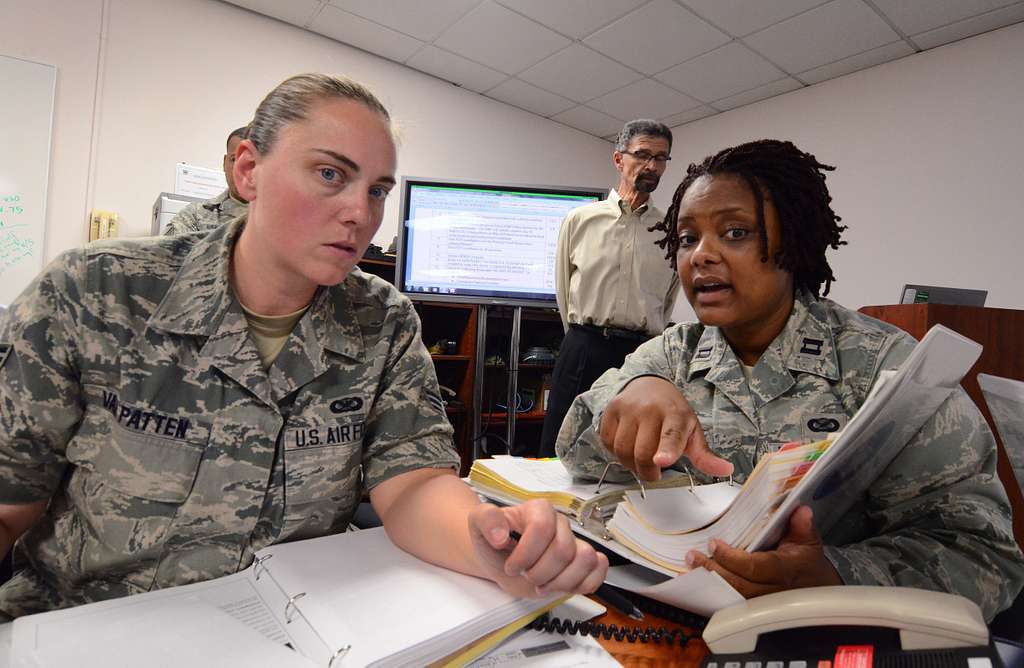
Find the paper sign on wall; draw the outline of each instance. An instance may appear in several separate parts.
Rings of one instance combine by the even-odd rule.
[[[176,165],[174,193],[205,199],[213,198],[223,192],[227,187],[226,179],[222,170],[206,168],[187,164],[179,161]]]

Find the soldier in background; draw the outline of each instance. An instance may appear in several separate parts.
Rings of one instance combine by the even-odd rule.
[[[835,277],[824,254],[844,243],[825,182],[825,171],[833,169],[788,142],[762,140],[727,149],[690,167],[662,224],[660,241],[700,322],[676,325],[638,348],[619,369],[610,370],[574,402],[559,435],[556,451],[573,474],[597,478],[611,460],[613,477],[625,477],[624,467],[647,479],[658,479],[662,468],[683,467],[683,455],[704,472],[745,481],[759,457],[790,441],[820,439],[819,431],[839,431],[859,408],[882,371],[896,368],[909,356],[916,342],[902,330],[823,299]],[[976,406],[959,386],[852,507],[822,538],[816,531],[809,507],[801,506],[790,517],[788,531],[775,550],[750,553],[713,540],[706,555],[695,550],[684,556],[691,565],[716,571],[746,597],[792,588],[833,584],[894,585],[949,591],[974,600],[989,619],[1012,602],[1024,583],[1024,562],[1013,537],[1007,497],[996,473],[996,442]]]
[[[247,202],[239,193],[234,183],[233,170],[237,149],[241,141],[246,138],[248,126],[234,129],[227,138],[226,152],[223,158],[223,168],[228,188],[214,198],[201,202],[192,202],[177,213],[167,225],[164,231],[164,235],[174,235],[200,231],[207,232],[244,214],[247,208]]]
[[[382,221],[385,200],[395,184],[396,153],[389,113],[371,92],[354,82],[321,75],[300,75],[283,82],[261,102],[234,166],[235,184],[251,203],[248,214],[207,234],[102,242],[61,254],[12,305],[13,323],[0,330],[0,557],[16,542],[14,577],[0,588],[0,616],[12,617],[220,577],[250,566],[255,552],[271,544],[342,532],[366,491],[394,544],[426,561],[492,580],[516,597],[596,590],[607,570],[607,558],[574,537],[565,518],[544,501],[504,509],[483,503],[457,475],[459,459],[414,308],[392,285],[355,268]]]

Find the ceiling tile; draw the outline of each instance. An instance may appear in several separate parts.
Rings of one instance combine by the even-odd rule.
[[[435,41],[435,45],[508,74],[516,74],[570,44],[570,40],[536,23],[492,2],[485,1],[448,29]]]
[[[542,61],[519,75],[521,79],[579,102],[585,102],[642,78],[639,74],[580,44],[574,45]]]
[[[874,4],[904,33],[910,35],[927,31],[956,22],[1012,4],[1014,0],[874,0]]]
[[[321,4],[319,0],[291,0],[285,3],[274,0],[226,0],[234,4],[249,9],[255,12],[299,26],[303,28],[319,10]]]
[[[584,106],[578,106],[552,117],[552,120],[565,124],[601,138],[617,132],[622,129],[623,121]]]
[[[330,38],[395,61],[402,62],[422,47],[425,43],[408,36],[328,5],[310,22],[309,29]]]
[[[713,108],[724,111],[753,103],[765,99],[801,88],[800,82],[790,76],[780,80],[712,103]]]
[[[1024,20],[1024,3],[1019,3],[1014,5],[952,24],[930,31],[912,36],[913,41],[922,48],[927,49],[1016,23]]]
[[[801,72],[888,44],[899,39],[899,35],[876,13],[860,0],[836,0],[744,38],[745,43],[790,73]]]
[[[559,0],[555,2],[548,0],[498,0],[502,5],[527,16],[565,35],[578,39],[583,37],[602,27],[649,0]]]
[[[574,102],[517,79],[511,78],[487,92],[487,96],[545,117],[548,117],[568,109],[574,106]]]
[[[587,106],[621,119],[651,118],[657,119],[699,106],[699,102],[651,79],[643,79],[587,103]]]
[[[779,79],[786,74],[739,42],[733,42],[715,50],[681,64],[657,75],[657,79],[704,102],[720,99]]]
[[[704,105],[666,118],[660,120],[671,128],[675,127],[703,118],[719,113],[717,109]]]
[[[910,55],[915,52],[913,48],[903,40],[896,42],[829,64],[800,73],[796,76],[802,81],[808,84],[814,84]]]
[[[692,8],[694,12],[723,30],[734,36],[743,36],[777,23],[814,7],[824,4],[825,0],[779,0],[752,2],[748,0],[682,0],[683,4]]]
[[[479,4],[479,0],[446,0],[442,2],[422,2],[422,0],[388,0],[384,2],[377,0],[330,0],[329,4],[344,10],[424,41],[431,41],[475,6]]]
[[[654,74],[728,42],[730,37],[671,0],[655,0],[634,11],[583,40],[586,44],[618,61],[647,74]]]
[[[411,67],[476,92],[484,92],[506,79],[507,75],[438,48],[428,45],[408,59],[405,64]]]

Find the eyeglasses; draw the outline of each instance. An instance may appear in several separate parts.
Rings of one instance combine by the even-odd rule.
[[[639,151],[635,152],[627,151],[621,151],[621,153],[631,156],[643,164],[646,164],[652,162],[660,166],[665,164],[672,159],[670,156],[662,154],[653,155],[645,151]]]

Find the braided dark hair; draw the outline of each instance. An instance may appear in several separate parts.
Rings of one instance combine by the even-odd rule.
[[[795,289],[805,288],[816,297],[828,294],[835,277],[825,256],[826,248],[837,249],[848,242],[839,239],[846,227],[838,224],[841,219],[831,208],[832,199],[825,183],[825,172],[836,168],[819,162],[814,155],[802,151],[791,142],[765,139],[746,143],[726,149],[706,158],[699,164],[690,164],[686,176],[674,193],[671,205],[664,220],[649,229],[665,232],[665,236],[656,243],[666,251],[666,256],[675,270],[678,245],[677,221],[682,198],[690,186],[700,177],[722,174],[731,174],[743,179],[754,193],[757,209],[757,222],[761,237],[762,262],[769,261],[764,211],[764,191],[768,193],[778,213],[781,241],[780,248],[772,259],[778,266],[793,275]]]

